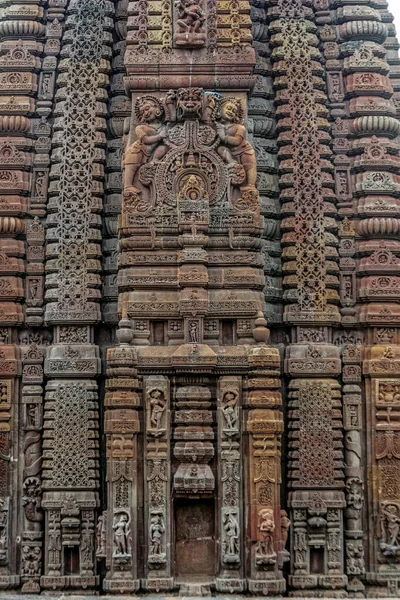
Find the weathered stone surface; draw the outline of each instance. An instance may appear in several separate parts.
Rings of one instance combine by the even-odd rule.
[[[9,600],[44,593],[48,598],[133,597],[239,597],[243,595],[307,597],[400,596],[400,178],[398,45],[390,14],[381,0],[86,0],[4,1],[0,13],[0,594]]]

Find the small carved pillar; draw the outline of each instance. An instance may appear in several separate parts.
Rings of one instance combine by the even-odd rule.
[[[94,345],[94,325],[100,321],[101,254],[100,239],[104,170],[103,166],[106,123],[104,118],[107,93],[111,34],[107,31],[112,27],[113,4],[107,0],[85,0],[85,2],[69,2],[66,13],[65,28],[61,41],[64,60],[60,62],[57,78],[57,103],[50,178],[47,227],[46,322],[54,327],[53,346],[49,349],[45,364],[45,373],[49,379],[46,389],[44,413],[43,476],[43,507],[46,512],[46,531],[44,559],[44,573],[40,581],[42,588],[55,589],[97,588],[99,580],[95,573],[95,512],[99,505],[99,490],[98,393],[97,378],[101,371],[98,345]],[[42,95],[46,95],[50,87],[49,73],[42,73]],[[59,30],[60,24],[54,21],[48,26]]]
[[[21,572],[23,584],[22,591],[26,593],[40,593],[39,581],[42,568],[43,544],[43,524],[44,518],[41,503],[42,490],[41,481],[43,412],[43,383],[44,375],[43,370],[44,350],[33,344],[23,351],[22,396],[23,461],[23,494],[22,498],[23,514],[22,549],[22,557]]]
[[[219,487],[220,491],[219,500],[219,519],[220,559],[219,576],[216,583],[218,592],[240,593],[245,591],[245,581],[243,577],[244,559],[243,534],[243,518],[242,479],[243,475],[241,433],[241,377],[226,377],[219,378],[218,401],[218,425]]]
[[[145,569],[146,577],[143,585],[147,591],[158,592],[170,590],[173,586],[171,558],[170,474],[170,401],[169,380],[163,376],[149,376],[144,378],[145,434],[145,515],[146,538]]]
[[[345,531],[345,546],[346,570],[349,580],[347,589],[353,592],[364,591],[362,580],[365,574],[364,555],[363,530],[364,480],[361,440],[362,430],[362,402],[360,382],[361,378],[361,352],[360,347],[352,344],[346,344],[343,349],[342,354],[343,367],[342,371],[343,383],[343,410],[344,448],[346,487]]]
[[[127,324],[121,320],[118,335],[121,343],[120,347],[109,349],[107,356],[107,374],[105,404],[105,431],[107,438],[106,450],[107,454],[107,509],[99,518],[97,525],[97,545],[96,556],[98,560],[106,557],[107,574],[103,584],[103,589],[108,592],[134,592],[139,588],[137,539],[139,506],[137,474],[138,466],[137,435],[139,431],[139,415],[136,409],[140,403],[140,397],[137,391],[138,385],[136,366],[136,351],[126,343],[134,334],[129,327],[120,327]]]
[[[15,586],[19,581],[19,576],[9,574],[15,559],[15,545],[12,543],[13,523],[11,519],[12,515],[12,510],[17,507],[14,504],[12,494],[12,479],[11,460],[13,451],[12,444],[11,431],[15,421],[14,415],[16,407],[14,398],[18,397],[16,393],[16,380],[2,377],[0,381],[0,588],[6,589]],[[11,346],[7,346],[7,353],[9,358],[13,357],[15,349]],[[14,361],[16,367],[18,361]]]
[[[370,479],[367,494],[368,525],[372,534],[368,538],[369,558],[368,569],[366,575],[367,582],[386,588],[386,595],[398,597],[400,586],[400,536],[399,532],[400,514],[400,385],[400,348],[396,345],[376,345],[365,350],[363,368],[366,379],[366,393],[370,401],[366,408],[367,431],[366,443],[369,450],[369,467],[373,475]]]
[[[29,320],[31,292],[36,296],[32,303],[37,306],[43,306],[43,264],[27,265],[24,259],[26,250],[24,235],[30,222],[26,217],[33,214],[27,197],[34,180],[33,165],[33,137],[38,81],[37,72],[41,65],[42,46],[41,41],[45,28],[42,22],[43,10],[40,0],[31,0],[28,9],[14,0],[1,6],[0,55],[0,213],[0,591],[19,586],[25,563],[19,559],[27,553],[25,545],[22,549],[16,540],[21,540],[23,521],[17,517],[21,514],[22,459],[24,438],[21,428],[20,382],[17,378],[21,375],[20,350],[17,345],[17,328]],[[35,309],[41,315],[43,309]]]
[[[250,555],[251,561],[248,588],[250,592],[262,595],[275,595],[285,591],[285,581],[282,574],[282,565],[287,559],[288,553],[285,548],[290,523],[284,510],[281,510],[280,501],[281,468],[280,464],[281,436],[283,429],[283,418],[279,409],[282,403],[280,389],[280,359],[278,350],[259,345],[249,351],[250,374],[249,372],[247,403],[250,409],[247,420],[247,430],[249,434],[248,461],[248,499],[250,503]],[[257,339],[255,331],[261,329],[263,319],[257,318],[254,334]]]
[[[299,379],[291,381],[289,395],[290,401],[289,408],[291,436],[290,465],[291,487],[295,490],[289,493],[289,503],[292,510],[293,521],[292,540],[292,574],[289,581],[300,596],[303,588],[335,589],[345,587],[347,580],[344,571],[343,509],[345,505],[343,474],[343,461],[341,423],[341,403],[340,384],[332,379]],[[299,359],[291,364],[301,365]]]

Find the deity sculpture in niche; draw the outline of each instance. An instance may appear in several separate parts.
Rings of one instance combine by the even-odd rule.
[[[383,555],[387,557],[398,558],[400,555],[400,509],[398,504],[390,502],[382,502],[380,513],[380,548]]]
[[[275,525],[273,509],[269,508],[264,508],[259,511],[259,534],[261,539],[258,542],[256,548],[256,561],[257,565],[262,565],[275,564],[276,560],[276,553],[274,550],[274,537]]]
[[[177,0],[175,3],[176,19],[176,28],[174,39],[177,46],[201,46],[205,44],[206,40],[206,34],[204,25],[206,18],[201,1],[197,0]]]
[[[125,512],[118,512],[114,517],[113,529],[114,531],[114,548],[113,557],[125,557],[130,555],[129,548],[129,537],[130,533],[129,522],[129,515]]]
[[[228,510],[224,515],[223,527],[225,532],[223,548],[223,561],[226,563],[236,563],[239,559],[239,534],[240,534],[238,518],[236,510]]]
[[[201,228],[202,222],[206,223],[209,208],[222,213],[250,212],[255,214],[259,209],[259,195],[256,189],[257,174],[255,152],[246,138],[246,130],[243,123],[244,110],[240,98],[222,98],[219,94],[205,91],[201,88],[182,88],[168,92],[163,101],[150,96],[142,96],[136,102],[135,113],[139,122],[135,130],[136,141],[128,147],[124,157],[125,177],[123,213],[147,217],[160,215],[175,214],[178,205],[180,210],[180,221],[189,231],[193,230],[193,215],[195,210],[197,231]]]
[[[229,390],[224,393],[221,405],[221,407],[225,422],[224,433],[228,435],[236,434],[238,430],[238,394],[234,391]]]
[[[0,499],[0,564],[6,562],[7,556],[7,540],[8,518],[8,513],[6,500]]]
[[[163,515],[160,511],[152,511],[149,528],[149,536],[150,548],[148,561],[151,563],[164,563],[166,560],[166,554],[162,542],[164,534],[166,530]]]
[[[158,436],[162,435],[165,431],[165,426],[163,429],[162,424],[163,416],[165,412],[166,408],[166,401],[163,394],[162,390],[156,388],[148,391],[149,426],[147,430],[149,434],[154,436]]]

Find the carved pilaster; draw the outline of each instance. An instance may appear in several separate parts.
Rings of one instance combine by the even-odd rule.
[[[138,520],[139,512],[138,467],[138,454],[137,435],[139,431],[139,415],[136,409],[139,405],[140,396],[135,390],[138,386],[135,367],[136,357],[134,349],[122,344],[119,348],[109,349],[107,359],[109,377],[106,384],[106,398],[105,431],[107,438],[107,510],[100,515],[97,525],[97,545],[96,556],[98,560],[106,557],[107,574],[102,587],[109,592],[134,592],[139,588],[138,571]]]
[[[281,436],[283,429],[283,419],[279,408],[282,402],[280,391],[279,370],[279,351],[261,345],[250,351],[249,360],[251,367],[248,382],[247,403],[250,409],[247,418],[247,431],[249,435],[247,485],[247,492],[250,503],[249,517],[250,521],[250,545],[249,549],[251,563],[248,584],[249,591],[261,595],[272,595],[282,593],[286,586],[282,571],[283,564],[288,560],[288,553],[285,548],[290,523],[285,511],[281,509],[280,496],[281,472],[280,468],[281,448]],[[263,323],[264,319],[256,319],[257,327],[262,330]]]
[[[218,393],[218,441],[219,471],[219,484],[220,494],[219,501],[220,561],[219,575],[217,582],[217,591],[241,592],[245,591],[245,582],[243,578],[244,566],[244,516],[241,508],[243,500],[242,496],[243,482],[243,463],[241,425],[241,402],[242,398],[241,379],[237,377],[220,377]]]
[[[146,542],[145,566],[146,580],[144,584],[145,589],[151,592],[162,592],[172,589],[173,583],[171,558],[171,518],[170,487],[171,483],[170,474],[170,391],[168,378],[161,376],[149,376],[144,378],[143,400],[145,413],[145,511],[146,517],[145,522],[147,529],[145,536]]]

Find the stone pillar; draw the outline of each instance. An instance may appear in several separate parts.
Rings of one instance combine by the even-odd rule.
[[[278,139],[281,143],[280,156],[283,245],[284,298],[286,302],[284,320],[291,329],[291,343],[286,350],[285,371],[289,379],[289,476],[292,534],[290,586],[300,595],[310,595],[310,589],[337,590],[346,587],[347,579],[344,573],[343,540],[344,477],[343,468],[341,396],[339,383],[332,378],[340,376],[341,366],[338,349],[332,345],[332,328],[340,323],[340,313],[335,305],[339,300],[339,287],[334,184],[326,101],[316,20],[324,6],[323,1],[311,6],[309,2],[281,0],[270,3],[272,59],[278,109]],[[337,79],[331,78],[332,85],[337,86]]]
[[[285,548],[288,536],[290,522],[285,511],[281,507],[280,499],[281,469],[281,435],[283,431],[283,418],[279,409],[282,403],[279,387],[280,359],[278,350],[261,346],[251,350],[249,356],[251,368],[248,381],[247,404],[250,409],[247,418],[247,431],[249,435],[247,480],[247,497],[249,501],[250,544],[249,550],[251,563],[248,581],[248,588],[250,592],[262,595],[275,595],[285,591],[286,585],[282,571],[283,565],[288,559],[288,552]],[[265,323],[265,319],[259,318],[256,323],[261,332]]]
[[[163,376],[149,376],[144,379],[145,440],[145,492],[144,496],[145,504],[145,525],[147,529],[145,536],[146,543],[145,564],[145,577],[144,588],[150,592],[165,592],[173,588],[171,545],[172,532],[170,492],[171,481],[170,472],[170,392],[168,379]]]
[[[243,577],[244,535],[244,516],[241,508],[243,504],[243,458],[241,428],[242,422],[240,400],[242,398],[241,381],[239,377],[224,376],[220,378],[218,394],[218,425],[219,487],[219,520],[220,544],[219,548],[220,558],[219,575],[217,581],[217,588],[219,592],[240,593],[245,591],[245,581]]]
[[[104,170],[105,120],[109,64],[113,6],[106,0],[87,2],[71,2],[68,7],[66,25],[62,40],[62,53],[66,58],[60,63],[57,81],[57,103],[54,127],[47,238],[46,321],[54,327],[53,345],[48,351],[44,369],[48,379],[44,416],[43,477],[43,504],[46,514],[46,530],[44,568],[41,584],[45,589],[95,589],[99,584],[95,562],[95,528],[99,481],[98,394],[96,378],[100,372],[99,349],[94,343],[94,324],[100,320],[100,233]]]
[[[348,364],[343,367],[343,381],[352,385],[352,421],[346,425],[345,440],[347,471],[365,469],[365,489],[364,524],[368,532],[368,543],[365,549],[365,581],[368,585],[367,594],[397,595],[399,575],[397,541],[388,534],[389,523],[394,522],[399,512],[399,491],[391,484],[396,478],[396,460],[391,450],[392,442],[386,447],[386,440],[393,436],[396,400],[392,393],[396,385],[397,370],[399,309],[397,239],[400,222],[398,218],[398,199],[399,175],[397,141],[399,126],[393,101],[393,89],[384,44],[389,49],[392,42],[386,43],[389,32],[386,24],[389,14],[380,11],[373,2],[345,3],[335,13],[341,21],[338,30],[346,75],[347,112],[350,117],[353,211],[343,223],[342,231],[353,233],[358,261],[356,266],[357,284],[353,273],[343,274],[342,293],[345,302],[357,298],[357,317],[365,332],[363,357],[358,349],[357,364],[350,364],[349,352],[354,357],[354,350],[345,346],[343,354]],[[363,577],[364,572],[357,540],[361,537],[362,474],[358,473],[347,479],[348,495],[348,525],[353,529],[346,547],[349,573]],[[360,432],[360,409],[355,401],[359,397],[363,388],[361,411],[366,435],[363,441]],[[364,388],[359,387],[362,379],[360,359],[363,359],[362,371],[366,378]],[[356,427],[352,430],[347,428],[352,424]],[[364,442],[365,451],[360,459]]]
[[[127,341],[132,338],[132,331],[128,328],[124,331],[120,328],[120,347],[109,349],[107,359],[108,363],[105,402],[105,420],[107,471],[107,508],[99,517],[97,524],[97,544],[96,555],[97,561],[106,558],[107,573],[103,583],[103,589],[108,592],[134,593],[139,587],[138,570],[138,526],[141,507],[140,487],[138,483],[138,448],[137,435],[140,429],[138,408],[140,404],[140,395],[136,367],[137,358],[134,349],[129,347]]]
[[[18,348],[18,341],[23,342],[17,330],[24,322],[28,326],[39,327],[43,322],[44,276],[43,261],[43,235],[36,257],[29,246],[29,234],[37,215],[44,216],[43,208],[46,200],[48,165],[40,165],[35,156],[35,136],[41,86],[39,72],[45,65],[42,56],[45,27],[43,23],[44,10],[40,1],[30,2],[28,10],[18,2],[11,0],[2,7],[0,31],[0,180],[0,247],[0,350],[1,356],[0,375],[4,398],[1,403],[0,448],[0,503],[2,512],[0,538],[0,590],[15,587],[23,580],[23,588],[27,591],[39,591],[37,583],[41,568],[40,479],[40,443],[43,371],[43,357],[41,348],[29,348],[29,340],[24,334],[23,341],[26,345],[22,350]],[[31,487],[27,477],[31,460],[35,463],[35,483]],[[28,576],[26,566],[30,555],[32,562],[31,577]],[[34,417],[29,427],[28,406]],[[22,546],[16,545],[15,540],[22,540]],[[23,373],[22,383],[18,378]]]

